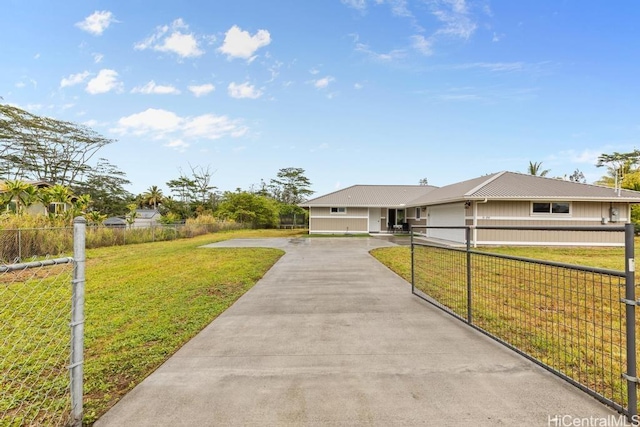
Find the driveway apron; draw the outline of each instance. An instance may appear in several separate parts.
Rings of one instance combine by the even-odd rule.
[[[96,422],[96,426],[347,426],[376,425],[491,426],[500,425],[553,426],[557,416],[564,420],[617,418],[618,414],[555,376],[411,294],[409,284],[368,254],[375,247],[395,245],[379,238],[339,238],[273,239],[238,239],[211,245],[217,247],[277,247],[287,252],[253,288],[203,330]]]

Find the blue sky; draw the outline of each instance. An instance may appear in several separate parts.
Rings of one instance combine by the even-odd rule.
[[[215,170],[212,182],[220,191],[244,189],[275,177],[280,168],[303,167],[317,195],[356,184],[417,184],[422,177],[437,187],[501,170],[525,172],[529,161],[542,162],[552,176],[569,175],[578,167],[592,183],[605,172],[594,165],[599,154],[634,150],[640,133],[639,77],[640,73],[640,2],[553,1],[377,0],[171,1],[3,0],[0,10],[0,94],[5,101],[35,113],[86,124],[115,142],[98,152],[126,173],[132,184],[127,190],[137,194],[156,184],[169,193],[166,182],[190,171],[190,166]]]

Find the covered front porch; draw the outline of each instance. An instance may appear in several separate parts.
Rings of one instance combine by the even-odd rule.
[[[425,209],[421,208],[388,207],[374,207],[369,208],[368,229],[369,233],[385,233],[389,234],[404,233],[409,233],[411,225],[426,225],[426,218],[423,214]]]

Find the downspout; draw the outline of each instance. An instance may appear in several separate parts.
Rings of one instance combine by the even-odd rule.
[[[476,228],[478,224],[478,217],[477,213],[478,209],[478,204],[485,204],[488,202],[488,198],[486,198],[482,201],[476,201],[473,205],[473,247],[476,248],[477,246],[477,230]]]

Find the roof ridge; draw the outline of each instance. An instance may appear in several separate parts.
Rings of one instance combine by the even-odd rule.
[[[507,171],[501,171],[492,176],[488,179],[484,181],[480,184],[467,192],[462,196],[466,197],[470,196],[474,193],[478,191],[485,186],[507,173]]]

